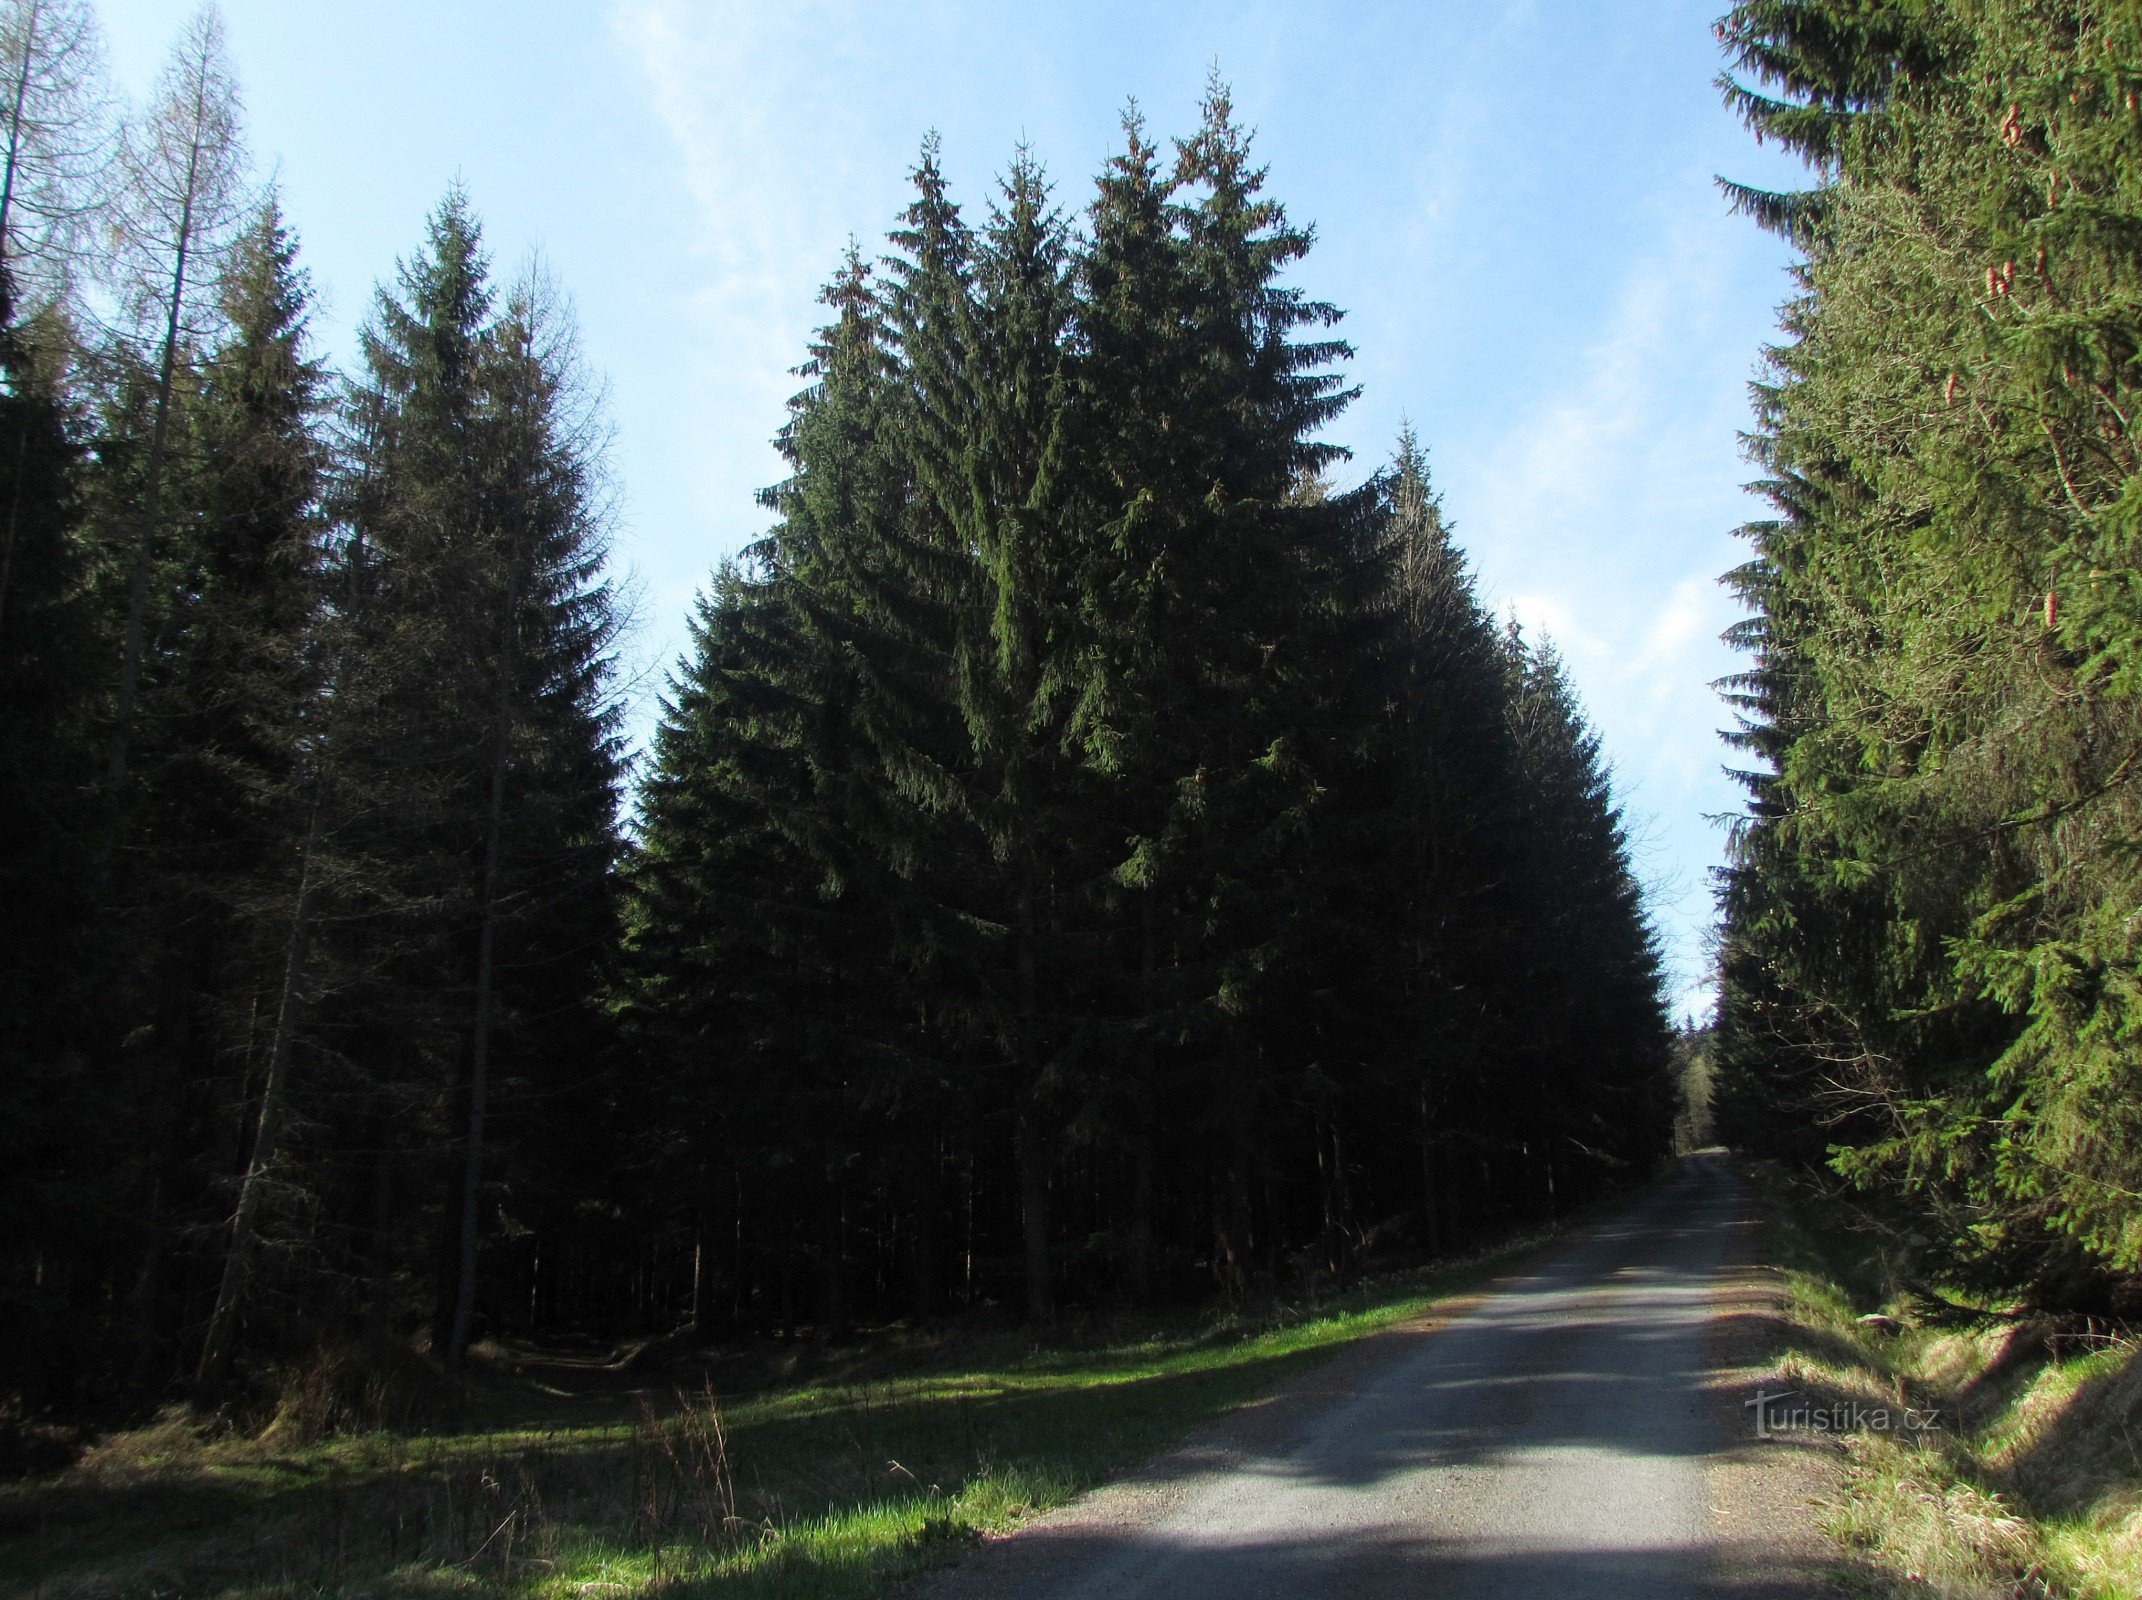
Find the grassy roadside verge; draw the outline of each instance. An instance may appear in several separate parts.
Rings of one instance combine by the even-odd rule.
[[[1853,1412],[1880,1422],[1845,1434],[1847,1457],[1840,1497],[1826,1529],[1860,1558],[1865,1584],[1876,1594],[1940,1595],[1945,1600],[2132,1600],[2142,1593],[2142,1347],[2132,1337],[2082,1319],[2033,1316],[2005,1306],[1971,1306],[1884,1292],[1877,1252],[1846,1209],[1760,1167],[1753,1174],[1765,1202],[1764,1259],[1782,1271],[1792,1332],[1778,1362],[1779,1375],[1801,1404],[1832,1417]],[[1869,1314],[1891,1318],[1890,1325],[1862,1323]]]
[[[489,1425],[429,1434],[364,1434],[291,1449],[244,1439],[209,1440],[180,1419],[107,1440],[66,1474],[0,1487],[0,1591],[57,1600],[150,1595],[275,1600],[303,1595],[547,1597],[870,1595],[1140,1462],[1200,1424],[1252,1401],[1344,1344],[1415,1317],[1474,1288],[1545,1242],[1536,1234],[1477,1257],[1377,1280],[1313,1305],[1286,1302],[1114,1328],[1100,1336],[1037,1346],[1015,1334],[982,1335],[856,1364],[813,1380],[736,1395],[649,1384],[590,1407],[564,1395],[550,1408],[521,1395]]]

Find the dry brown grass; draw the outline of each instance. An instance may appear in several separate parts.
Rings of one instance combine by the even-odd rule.
[[[713,1567],[764,1542],[768,1524],[742,1515],[724,1420],[710,1392],[660,1407],[644,1399],[631,1427],[544,1438],[497,1436],[432,1441],[382,1434],[341,1441],[333,1451],[279,1456],[274,1440],[207,1430],[178,1410],[94,1447],[60,1477],[0,1492],[0,1528],[36,1516],[37,1533],[12,1543],[38,1569],[33,1591],[44,1600],[115,1600],[119,1596],[544,1593],[562,1572],[586,1568],[590,1529],[628,1558],[634,1592]]]
[[[1859,1303],[1839,1281],[1851,1275],[1826,1264],[1823,1243],[1843,1236],[1839,1228],[1813,1226],[1800,1201],[1771,1182],[1773,1258],[1798,1263],[1787,1275],[1797,1336],[1780,1369],[1818,1396],[1940,1407],[1941,1427],[1916,1436],[1861,1434],[1848,1441],[1849,1462],[1830,1530],[1868,1559],[1872,1582],[1895,1593],[1958,1600],[2134,1600],[2142,1596],[2142,1340],[2087,1319],[2003,1316],[1992,1309],[1958,1327],[1953,1306],[1928,1309],[1905,1296],[1880,1305]],[[1869,1332],[1856,1319],[1867,1311],[1881,1311],[1904,1324],[1900,1337]]]

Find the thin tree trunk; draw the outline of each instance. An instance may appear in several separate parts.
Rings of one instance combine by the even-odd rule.
[[[710,1164],[702,1160],[695,1217],[691,1322],[693,1338],[702,1342],[711,1338],[714,1330],[714,1292],[719,1277],[714,1260],[715,1248],[713,1187]]]
[[[961,1169],[961,1214],[962,1236],[961,1263],[961,1304],[971,1310],[974,1303],[976,1223],[975,1185],[976,1181],[974,1140],[970,1129],[966,1138]]]
[[[0,176],[0,333],[12,333],[14,322],[13,256],[10,249],[13,201],[21,150],[23,116],[31,67],[35,55],[37,26],[41,10],[40,0],[32,0],[27,15],[20,68],[11,99],[4,178]],[[0,597],[4,597],[4,583],[0,583]]]
[[[838,1183],[828,1185],[822,1201],[821,1243],[818,1258],[818,1291],[814,1317],[814,1343],[822,1346],[847,1335],[848,1313],[844,1203]]]
[[[1133,1159],[1128,1286],[1133,1302],[1142,1306],[1151,1300],[1152,1278],[1155,1136],[1155,1083],[1158,1053],[1153,1040],[1153,1015],[1155,1007],[1156,943],[1153,892],[1149,886],[1140,893],[1141,939],[1141,1042],[1139,1052],[1139,1077],[1133,1088]]]
[[[1138,1084],[1134,1097],[1133,1163],[1128,1288],[1133,1304],[1144,1305],[1151,1302],[1153,1292],[1155,1141],[1155,1108],[1151,1085]]]
[[[495,957],[506,781],[511,749],[513,693],[517,667],[521,600],[531,551],[513,551],[503,613],[492,732],[493,740],[480,900],[481,907],[466,1126],[452,1314],[443,1355],[448,1369],[458,1371],[464,1361],[472,1328],[479,1235],[478,1217],[486,1132],[489,1058],[494,1017]]]
[[[130,1325],[123,1328],[135,1343],[133,1382],[138,1386],[144,1384],[157,1351],[156,1339],[157,1307],[162,1295],[165,1249],[168,1234],[162,1214],[167,1170],[156,1170],[140,1232],[146,1244],[129,1298],[132,1304]],[[155,1164],[158,1169],[169,1168],[168,1154]]]
[[[1016,1129],[1016,1153],[1019,1172],[1028,1318],[1043,1327],[1054,1320],[1049,1205],[1049,1155],[1042,1127],[1037,1064],[1037,972],[1032,848],[1030,839],[1020,853],[1022,875],[1017,909],[1019,936],[1018,969],[1019,1000],[1018,1047],[1022,1099]]]
[[[5,605],[11,581],[12,558],[17,540],[22,492],[22,479],[26,458],[27,431],[18,428],[16,458],[12,480],[9,510],[4,543],[0,543],[0,629],[4,629]]]
[[[200,157],[198,141],[189,148],[187,176],[176,245],[158,387],[143,494],[143,508],[131,562],[115,726],[108,767],[108,783],[115,795],[126,778],[140,671],[154,542],[160,511],[160,501],[178,338],[183,308],[186,267],[192,241],[192,216]]]
[[[211,1403],[221,1391],[235,1347],[236,1332],[249,1284],[264,1200],[279,1155],[286,1117],[288,1073],[300,1004],[302,976],[307,959],[321,806],[316,796],[303,849],[299,888],[293,913],[253,1151],[240,1190],[219,1288],[196,1373],[196,1390]]]
[[[510,670],[502,669],[488,805],[481,897],[482,918],[479,933],[474,1016],[460,1208],[455,1298],[444,1358],[449,1369],[458,1371],[464,1360],[471,1329],[476,1277],[479,1202],[486,1126],[488,1069],[493,1017],[494,963],[505,785],[509,740],[506,726],[510,688]]]
[[[1419,1139],[1422,1187],[1423,1246],[1432,1256],[1442,1253],[1442,1223],[1438,1193],[1438,1177],[1434,1145],[1435,1130],[1432,1118],[1432,1086],[1428,1071],[1424,1066],[1421,1083],[1419,1115]]]
[[[28,12],[21,67],[12,97],[4,178],[0,178],[0,338],[12,341],[15,317],[13,257],[9,249],[13,199],[20,155],[22,118],[41,5],[33,0]],[[19,428],[9,512],[4,545],[0,545],[0,625],[4,625],[5,607],[11,581],[12,558],[17,540],[22,488],[22,471],[26,458],[26,430]]]
[[[911,1210],[908,1250],[910,1261],[910,1303],[912,1314],[919,1319],[933,1318],[941,1309],[940,1149],[934,1134],[916,1142],[908,1188]]]
[[[1333,1275],[1344,1273],[1351,1258],[1350,1238],[1353,1222],[1350,1189],[1347,1176],[1344,1137],[1335,1114],[1327,1110],[1321,1118],[1319,1159],[1326,1168],[1324,1204],[1327,1263]]]
[[[1044,1327],[1053,1321],[1054,1309],[1049,1226],[1049,1172],[1047,1156],[1037,1108],[1031,1102],[1022,1107],[1017,1120],[1016,1147],[1019,1173],[1028,1321]]]
[[[1220,1280],[1229,1296],[1239,1295],[1247,1288],[1252,1262],[1251,1203],[1248,1166],[1250,1158],[1249,1128],[1254,1124],[1243,1096],[1236,1094],[1227,1103],[1222,1115],[1225,1145],[1216,1197],[1217,1262]]]
[[[365,1222],[362,1230],[353,1235],[350,1257],[354,1278],[378,1286],[391,1281],[391,1241],[401,1174],[393,1146],[394,1120],[377,1091],[359,1126],[371,1153],[369,1170],[362,1174],[367,1189]],[[389,1296],[375,1290],[366,1301],[364,1331],[374,1339],[387,1336],[390,1318]]]

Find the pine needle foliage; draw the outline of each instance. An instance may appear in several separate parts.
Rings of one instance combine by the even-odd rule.
[[[1869,5],[1769,0],[1735,7],[1720,28],[1737,74],[1726,91],[1756,132],[1806,156],[1812,180],[1803,193],[1739,197],[1804,249],[1797,290],[1762,382],[1755,452],[1776,517],[1747,529],[1755,559],[1731,580],[1756,613],[1740,635],[1755,665],[1729,686],[1755,768],[1727,879],[1723,1066],[1741,1136],[1826,1161],[1892,1215],[1907,1270],[2025,1287],[2051,1299],[2100,1300],[2142,1264],[2142,1145],[2136,1073],[2135,690],[2137,461],[2130,439],[2142,337],[2134,306],[2142,35],[2128,6],[2011,0]]]
[[[1198,132],[1164,155],[1134,110],[1076,229],[1031,153],[1016,153],[978,225],[955,204],[931,139],[882,266],[850,249],[780,442],[792,474],[766,496],[776,526],[705,594],[657,736],[630,873],[621,1014],[683,1134],[665,1156],[694,1228],[695,1317],[836,1329],[863,1305],[918,1314],[1000,1300],[1043,1324],[1063,1306],[1347,1272],[1374,1245],[1436,1251],[1561,1209],[1644,1173],[1670,1137],[1669,1042],[1654,951],[1598,747],[1550,650],[1500,635],[1480,610],[1415,439],[1358,489],[1329,483],[1343,456],[1321,433],[1350,401],[1336,311],[1289,281],[1313,241],[1271,197],[1224,84],[1210,86]]]
[[[298,235],[245,161],[240,95],[212,6],[186,26],[153,106],[113,142],[93,13],[75,0],[0,4],[0,742],[0,1166],[0,1444],[187,1401],[282,1436],[407,1423],[515,1340],[843,1338],[858,1325],[959,1314],[1042,1325],[1128,1303],[1325,1288],[1505,1236],[1647,1174],[1670,1138],[1671,1031],[1603,755],[1550,648],[1497,630],[1482,610],[1417,439],[1354,483],[1328,431],[1353,399],[1338,311],[1300,287],[1314,232],[1289,218],[1217,78],[1189,139],[1153,140],[1134,110],[1090,194],[1075,199],[1023,148],[976,207],[962,209],[929,139],[881,255],[849,247],[779,429],[766,532],[712,575],[638,774],[623,743],[607,426],[563,297],[539,266],[499,279],[470,196],[450,191],[362,322],[352,371],[321,362]]]

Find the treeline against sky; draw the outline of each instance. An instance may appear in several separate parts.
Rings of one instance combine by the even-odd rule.
[[[421,1353],[451,1369],[482,1336],[814,1330],[991,1305],[1025,1316],[1344,1273],[1371,1249],[1435,1253],[1550,1215],[1648,1172],[1673,1121],[1658,965],[1601,754],[1552,651],[1483,615],[1412,438],[1360,488],[1335,488],[1319,430],[1348,403],[1332,311],[1284,282],[1311,242],[1268,197],[1222,89],[1165,156],[1133,121],[1076,220],[1021,153],[974,222],[948,196],[930,145],[881,263],[850,251],[779,441],[790,475],[764,496],[773,524],[704,594],[627,822],[605,437],[559,296],[536,271],[497,283],[468,200],[450,193],[365,321],[353,371],[328,372],[308,342],[311,290],[275,198],[252,186],[214,14],[185,31],[149,108],[120,118],[103,99],[93,16],[73,0],[5,0],[0,339],[0,835],[0,1390],[30,1412],[165,1395],[256,1398],[325,1351]]]
[[[1753,128],[1808,157],[1815,181],[1801,193],[1742,193],[1747,209],[1798,244],[1806,260],[1763,386],[1759,446],[1776,517],[1749,528],[1755,558],[1732,578],[1755,612],[1742,631],[1754,663],[1736,686],[1752,796],[1725,881],[1719,1092],[1728,1137],[1840,1175],[1863,1192],[1901,1278],[2130,1311],[2142,1250],[2142,819],[2142,711],[2135,694],[2142,628],[2142,470],[2132,422],[2142,394],[2142,20],[2131,6],[2056,0],[1936,0],[1926,4],[1750,0],[1721,29],[1745,76],[1732,95]]]

